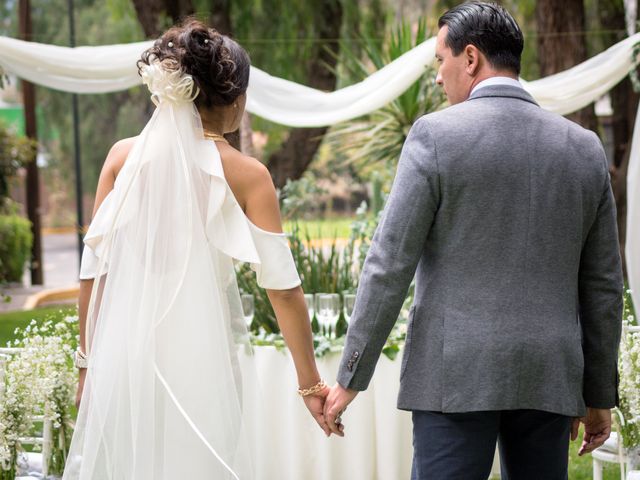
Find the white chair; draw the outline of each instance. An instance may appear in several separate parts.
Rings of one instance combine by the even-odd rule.
[[[636,471],[631,471],[627,472],[628,466],[628,461],[625,449],[624,449],[622,440],[617,432],[612,432],[610,438],[606,441],[604,445],[592,452],[593,470],[593,480],[602,480],[603,476],[603,465],[605,462],[610,463],[618,463],[620,467],[620,475],[621,480],[640,480],[640,472]],[[631,326],[629,327],[623,327],[623,335],[630,332],[633,333],[640,332],[640,326]],[[614,409],[614,413],[617,415],[620,425],[624,425],[625,420],[622,414],[618,409]]]
[[[42,432],[37,432],[32,436],[18,438],[19,443],[25,445],[39,445],[41,448],[41,453],[31,452],[19,459],[18,466],[20,471],[26,474],[36,472],[41,474],[43,478],[47,478],[48,474],[48,461],[51,453],[52,445],[52,424],[50,420],[45,420],[42,415],[32,415],[33,422],[42,422]],[[0,348],[0,399],[4,393],[5,363],[14,355],[20,352],[21,348]],[[29,478],[28,476],[22,478]]]
[[[620,476],[621,480],[625,480],[626,464],[627,460],[625,452],[618,434],[618,432],[612,432],[610,438],[606,441],[604,445],[592,452],[593,472],[593,480],[603,480],[603,463],[618,463],[620,467]]]

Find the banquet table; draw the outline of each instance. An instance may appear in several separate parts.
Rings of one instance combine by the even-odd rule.
[[[412,425],[410,412],[397,410],[396,403],[399,385],[400,355],[393,361],[382,355],[373,378],[367,391],[360,393],[342,416],[345,427],[345,438],[333,436],[327,438],[307,411],[296,392],[297,388],[295,370],[289,353],[285,350],[279,351],[275,347],[261,346],[255,348],[256,367],[263,393],[260,407],[261,421],[265,428],[260,434],[256,465],[258,480],[398,480],[410,478],[412,455]],[[317,360],[321,376],[330,384],[334,384],[341,354],[331,353]],[[499,472],[495,461],[493,473]]]

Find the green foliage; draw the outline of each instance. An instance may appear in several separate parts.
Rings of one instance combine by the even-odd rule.
[[[364,176],[374,171],[389,172],[394,171],[404,142],[409,131],[416,119],[425,114],[443,107],[446,100],[442,89],[435,84],[436,69],[428,65],[424,74],[405,92],[386,106],[358,120],[338,126],[331,133],[329,138],[336,151],[347,153],[349,159]],[[403,22],[391,31],[385,38],[385,42],[381,44],[369,38],[363,38],[364,60],[352,54],[348,62],[353,70],[362,78],[372,74],[371,64],[374,71],[382,68],[428,38],[425,19],[419,19],[414,35],[412,23]]]
[[[11,282],[20,282],[26,265],[29,259],[32,242],[31,223],[26,219],[16,214],[10,214],[8,215],[0,215],[0,283]]]
[[[634,44],[632,52],[632,67],[630,71],[630,79],[632,83],[633,88],[635,92],[640,92],[640,75],[638,71],[638,65],[640,57],[640,41],[639,43]]]
[[[15,135],[3,122],[0,122],[0,212],[4,207],[6,200],[9,196],[9,181],[16,175],[19,168],[24,166],[35,158],[37,148],[37,144],[28,138]]]
[[[345,291],[354,291],[357,286],[357,276],[353,274],[352,267],[354,263],[353,254],[356,250],[352,245],[348,246],[341,252],[336,238],[330,241],[329,245],[319,245],[313,241],[308,231],[303,234],[294,222],[289,238],[293,258],[302,281],[302,287],[305,293],[341,293]],[[262,329],[268,333],[279,333],[279,329],[265,290],[258,286],[255,275],[247,264],[242,264],[238,267],[237,274],[238,286],[243,293],[253,294],[255,298],[255,313],[253,326],[253,331],[257,333]],[[346,328],[343,317],[338,322],[338,335],[342,334]],[[317,322],[314,322],[314,331],[318,331]]]
[[[308,215],[315,213],[315,208],[317,204],[317,197],[326,194],[326,190],[319,187],[314,177],[310,173],[297,180],[288,179],[285,185],[280,192],[280,204],[282,219],[300,218],[303,214]]]

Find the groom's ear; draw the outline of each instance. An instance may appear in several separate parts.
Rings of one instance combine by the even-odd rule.
[[[480,52],[476,46],[469,44],[464,48],[463,54],[465,57],[465,70],[469,76],[475,76],[480,68]]]

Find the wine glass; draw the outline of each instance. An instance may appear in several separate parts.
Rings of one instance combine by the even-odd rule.
[[[314,295],[312,294],[304,294],[304,297],[308,312],[310,322],[314,321],[313,320],[315,308],[314,310]]]
[[[321,326],[323,326],[326,333],[330,334],[333,326],[333,334],[335,337],[335,326],[340,314],[340,297],[338,294],[318,293],[316,299],[316,315]]]
[[[244,319],[248,329],[250,329],[254,317],[255,311],[255,304],[254,295],[250,294],[241,294],[241,300]]]
[[[344,316],[345,320],[348,324],[352,315],[355,304],[356,294],[345,293],[343,294],[344,308]]]

